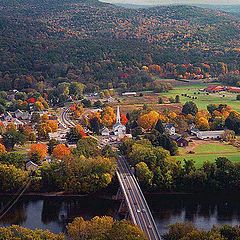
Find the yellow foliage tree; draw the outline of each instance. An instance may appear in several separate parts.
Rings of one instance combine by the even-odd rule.
[[[104,108],[102,114],[101,113],[102,121],[103,125],[107,127],[111,127],[116,121],[116,116],[115,112],[113,108],[108,106],[109,107]]]
[[[146,130],[150,130],[156,123],[159,118],[159,114],[155,111],[150,111],[150,112],[139,116],[138,120],[138,124],[143,128]]]
[[[209,123],[207,119],[203,117],[201,117],[197,119],[196,122],[196,127],[201,130],[209,130],[210,128],[210,127]]]

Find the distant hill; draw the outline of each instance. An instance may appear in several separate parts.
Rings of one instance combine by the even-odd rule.
[[[240,13],[240,4],[236,5],[222,5],[206,4],[196,4],[198,5],[194,5],[200,7],[207,8],[215,10],[219,10],[232,13]]]
[[[95,0],[0,0],[0,63],[0,73],[25,74],[29,73],[42,74],[48,79],[54,79],[60,76],[58,81],[62,81],[69,69],[75,69],[80,79],[84,79],[89,85],[98,82],[105,86],[112,81],[120,83],[124,80],[118,78],[119,72],[132,72],[144,65],[155,63],[171,66],[171,64],[194,64],[199,65],[206,62],[216,64],[216,70],[220,61],[229,65],[231,69],[240,69],[240,50],[240,18],[231,13],[193,6],[160,6],[148,8],[125,8]],[[144,81],[145,77],[135,78],[139,81]],[[133,81],[131,77],[128,81]]]
[[[118,3],[114,3],[114,5],[126,8],[135,9],[146,8],[155,7],[155,5],[145,5],[131,4]]]

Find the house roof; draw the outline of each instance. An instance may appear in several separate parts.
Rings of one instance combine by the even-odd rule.
[[[24,113],[20,110],[18,109],[13,113],[17,114],[15,113],[22,113],[20,114]]]
[[[165,128],[169,129],[175,126],[173,125],[175,124],[170,123],[168,124],[167,125],[166,123]]]
[[[12,117],[11,113],[10,112],[6,112],[5,114],[4,112],[4,117],[8,117],[6,116]]]
[[[105,127],[101,129],[101,132],[106,131],[110,132],[108,131],[111,131],[106,127]]]
[[[38,166],[38,165],[31,161],[28,161],[26,164],[26,168],[31,167],[29,166],[33,166],[37,168]]]
[[[171,139],[176,141],[182,138],[181,135],[175,134],[170,136]]]
[[[183,141],[181,140],[186,141],[188,141],[181,136],[182,135],[175,134],[173,135],[172,135],[169,137],[173,140],[178,142],[179,141]]]

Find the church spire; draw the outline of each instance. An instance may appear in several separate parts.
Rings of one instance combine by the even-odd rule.
[[[116,123],[122,124],[121,123],[120,110],[119,106],[117,106],[117,112]]]

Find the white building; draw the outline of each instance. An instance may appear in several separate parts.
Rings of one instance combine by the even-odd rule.
[[[110,130],[106,127],[104,127],[101,131],[101,135],[104,136],[109,136],[110,134]]]
[[[120,137],[125,135],[126,133],[126,128],[122,123],[121,125],[120,109],[118,105],[117,110],[117,115],[116,124],[114,124],[113,129],[113,131],[114,135]]]
[[[138,94],[135,92],[126,92],[122,93],[122,96],[136,96]]]
[[[223,130],[220,130],[216,131],[198,131],[196,135],[197,137],[198,138],[203,140],[208,139],[222,139],[225,131]]]
[[[174,135],[176,132],[176,130],[173,124],[166,124],[165,127],[165,132],[170,135]]]
[[[38,165],[31,161],[28,161],[25,166],[27,171],[36,171],[38,169]]]

